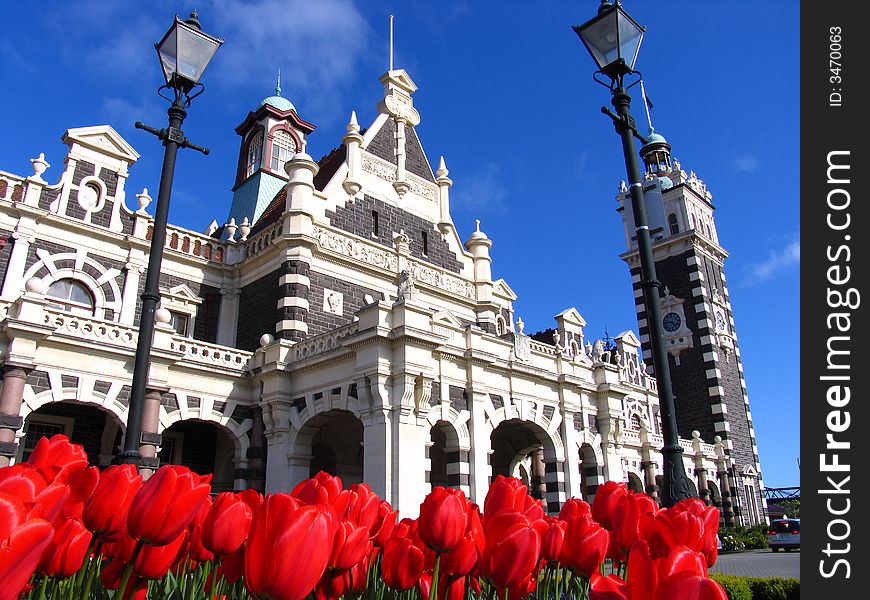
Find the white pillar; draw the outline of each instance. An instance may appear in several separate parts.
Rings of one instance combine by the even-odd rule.
[[[219,318],[219,323],[216,343],[220,345],[234,347],[236,342],[239,304],[240,290],[236,288],[225,288],[220,290],[221,296],[221,300]]]

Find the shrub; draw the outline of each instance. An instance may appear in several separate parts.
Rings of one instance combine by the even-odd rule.
[[[747,550],[752,549],[761,549],[768,548],[768,539],[766,533],[767,529],[766,526],[757,526],[743,531],[744,542]]]
[[[767,528],[764,524],[750,528],[745,528],[740,526],[733,528],[720,527],[719,535],[722,542],[724,551],[737,551],[759,549],[763,549],[768,547]]]
[[[753,600],[753,595],[748,582],[748,578],[739,576],[724,574],[715,572],[711,574],[711,578],[719,583],[724,589],[729,600]]]
[[[745,543],[733,529],[724,529],[724,528],[719,531],[720,540],[722,541],[724,552],[733,552],[745,550]]]
[[[767,578],[760,578],[737,576],[714,572],[710,576],[723,587],[729,600],[800,600],[800,580],[793,578],[781,578],[777,577]]]
[[[748,582],[752,593],[752,600],[790,600],[800,597],[800,584],[799,580],[791,578],[787,579],[775,577],[776,578],[749,578]]]

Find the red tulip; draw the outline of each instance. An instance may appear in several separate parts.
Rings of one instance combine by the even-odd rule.
[[[91,495],[85,502],[82,514],[82,520],[88,529],[108,541],[113,541],[126,533],[126,519],[131,504],[136,493],[142,485],[142,478],[134,464],[123,464],[109,467],[101,473],[98,484]]]
[[[442,573],[455,577],[463,577],[471,573],[478,563],[486,547],[484,532],[479,511],[479,507],[475,504],[471,504],[466,532],[458,544],[451,550],[442,554],[441,558],[440,569]]]
[[[92,538],[91,534],[79,520],[70,519],[65,522],[63,526],[56,530],[51,543],[44,552],[41,563],[38,568],[39,572],[45,575],[63,578],[69,577],[78,571],[82,565]]]
[[[339,519],[347,519],[356,525],[366,527],[370,533],[378,517],[379,506],[380,500],[376,494],[372,493],[368,485],[364,484],[353,484],[346,490],[341,491],[332,503]]]
[[[596,572],[603,561],[608,547],[609,532],[595,522],[589,514],[580,514],[567,522],[564,541],[559,558],[559,562],[573,570],[577,574],[587,577]]]
[[[609,546],[607,556],[615,561],[624,562],[627,557],[628,550],[638,538],[639,522],[644,515],[653,514],[658,508],[654,501],[647,495],[630,492],[615,499],[613,505],[614,506],[611,517],[612,526]]]
[[[719,583],[706,576],[693,575],[687,572],[681,572],[663,581],[657,588],[653,600],[670,600],[677,597],[683,600],[728,600],[727,594]]]
[[[591,586],[589,596],[589,600],[629,600],[629,591],[628,586],[622,579],[615,575],[602,576],[598,571],[592,573],[590,580]]]
[[[70,490],[69,495],[64,504],[62,511],[63,518],[72,519],[81,520],[85,502],[89,499],[98,484],[100,477],[100,471],[95,465],[87,468],[67,472],[57,479],[65,478]]]
[[[351,568],[362,560],[372,550],[367,528],[362,526],[358,527],[346,519],[338,523],[332,545],[332,551],[327,567],[331,571],[343,571]]]
[[[587,515],[591,516],[591,508],[588,503],[578,498],[572,497],[565,502],[562,507],[559,514],[559,518],[567,522],[573,518],[582,515]]]
[[[183,531],[177,538],[166,545],[160,546],[144,546],[137,557],[134,566],[134,572],[140,577],[147,580],[155,580],[163,578],[184,553],[184,546],[189,540],[190,535],[189,531]]]
[[[545,516],[544,520],[548,527],[546,532],[542,538],[542,546],[541,555],[543,559],[549,562],[554,562],[559,561],[565,537],[567,524],[566,522],[559,518]]]
[[[302,600],[314,587],[326,569],[332,550],[332,545],[338,524],[332,508],[326,505],[303,505],[293,496],[286,494],[274,494],[266,498],[254,517],[245,549],[245,560],[244,567],[246,588],[255,598],[274,600]]]
[[[0,600],[13,600],[18,597],[28,583],[46,549],[53,542],[54,530],[50,523],[42,519],[30,519],[25,521],[25,507],[19,499],[7,493],[0,492],[0,582]]]
[[[389,539],[396,525],[398,511],[393,509],[389,502],[385,500],[380,500],[378,507],[378,514],[371,531],[371,537],[373,544],[377,547],[383,548]]]
[[[101,571],[99,577],[101,583],[107,589],[116,590],[120,587],[120,583],[125,569],[127,565],[126,562],[115,559],[109,562]],[[148,585],[148,581],[139,577],[134,573],[130,578],[124,591],[123,598],[116,598],[116,600],[145,600],[147,593]]]
[[[719,512],[717,508],[709,506],[699,499],[693,498],[682,500],[672,507],[659,511],[653,516],[648,516],[641,520],[639,527],[639,537],[648,541],[653,558],[660,558],[668,554],[673,547],[683,545],[703,554],[709,568],[715,563],[718,552],[716,537],[718,532]]]
[[[206,496],[205,500],[201,503],[200,508],[189,525],[188,530],[190,534],[188,538],[189,546],[188,551],[189,555],[194,561],[201,562],[214,560],[214,553],[204,546],[203,541],[203,524],[213,505],[213,502],[210,496]]]
[[[484,501],[484,524],[492,516],[503,510],[511,510],[524,513],[526,499],[528,495],[528,488],[517,478],[499,475],[492,481]]]
[[[462,600],[465,596],[465,578],[460,578],[448,580],[446,577],[439,577],[438,588],[436,595],[437,600]],[[424,599],[428,598],[431,590],[432,576],[429,572],[423,572],[417,585],[420,597]]]
[[[418,521],[418,532],[422,540],[430,547],[437,552],[443,552],[453,549],[459,542],[465,533],[468,521],[468,512],[470,503],[461,490],[446,488],[437,485],[426,497],[420,508],[420,515]]]
[[[541,534],[546,532],[546,524],[542,521],[530,522],[523,514],[516,511],[502,510],[489,518],[485,527],[486,546],[481,562],[483,574],[498,588],[510,587],[529,577],[539,561],[541,545]]]
[[[384,583],[397,591],[404,591],[412,588],[418,581],[423,571],[424,563],[424,552],[414,544],[409,537],[392,538],[384,548],[381,566]]]
[[[7,493],[17,497],[25,504],[25,508],[29,507],[37,496],[47,485],[45,480],[39,472],[26,463],[19,463],[8,467],[0,468],[0,493]]]
[[[130,506],[127,519],[128,534],[133,538],[155,546],[165,545],[175,540],[194,518],[210,491],[210,476],[199,476],[185,467],[176,465],[166,465],[157,470],[136,494]]]
[[[241,547],[248,535],[253,518],[254,508],[246,501],[244,496],[230,492],[224,492],[218,495],[206,517],[202,529],[202,541],[206,548],[219,555],[233,554]]]
[[[299,483],[290,494],[305,504],[331,504],[335,500],[342,490],[342,482],[340,478],[329,474],[321,470],[312,478],[307,479]]]
[[[71,443],[67,436],[58,433],[49,438],[44,437],[39,440],[30,455],[27,462],[42,475],[46,482],[50,483],[72,471],[83,469],[88,466],[88,456],[81,445]]]
[[[591,507],[592,517],[604,527],[609,530],[613,528],[613,524],[612,520],[615,509],[620,499],[628,494],[628,490],[626,484],[613,481],[608,481],[598,487]]]

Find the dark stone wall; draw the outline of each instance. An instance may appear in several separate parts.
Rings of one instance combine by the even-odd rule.
[[[306,322],[308,326],[308,336],[315,336],[351,322],[353,315],[365,304],[364,295],[369,294],[376,300],[383,300],[383,294],[375,290],[356,285],[331,276],[314,271],[309,271],[311,285],[308,295],[310,307],[306,317]],[[343,294],[343,312],[340,316],[323,310],[324,302],[324,289],[329,289]]]
[[[259,347],[259,339],[265,332],[275,336],[275,325],[281,318],[277,308],[278,300],[282,295],[279,284],[279,277],[283,272],[282,268],[276,270],[247,285],[242,288],[239,300],[239,314],[237,330],[237,341],[236,345],[239,349],[252,351]]]
[[[390,249],[394,248],[393,236],[403,230],[410,238],[410,253],[416,259],[427,262],[457,273],[461,271],[461,264],[432,222],[373,197],[366,195],[361,199],[357,199],[351,204],[337,208],[334,212],[326,210],[326,215],[332,226],[378,243]],[[378,213],[378,229],[376,236],[373,231],[373,211]],[[423,231],[428,235],[428,253],[423,255]]]
[[[405,167],[407,171],[434,183],[434,180],[431,167],[427,161],[414,127],[405,126]],[[395,151],[396,147],[396,141],[397,127],[396,123],[392,118],[388,118],[384,124],[365,149],[369,152],[396,165],[398,161]]]

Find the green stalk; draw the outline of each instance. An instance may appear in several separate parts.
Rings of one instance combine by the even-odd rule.
[[[122,600],[129,580],[133,570],[134,564],[144,544],[143,540],[138,540],[133,551],[132,556],[125,569],[118,590],[116,597],[120,600]]]
[[[46,590],[48,581],[48,577],[43,577],[41,582],[39,595],[38,600],[42,600],[46,598]]]
[[[429,596],[429,600],[435,600],[437,597],[437,592],[440,564],[441,554],[440,552],[436,554],[436,560],[434,566],[432,581]]]

